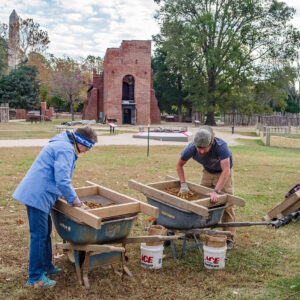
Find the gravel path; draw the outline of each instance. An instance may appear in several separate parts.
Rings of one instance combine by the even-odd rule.
[[[99,142],[95,146],[121,145],[126,145],[147,146],[147,139],[133,138],[131,133],[124,133],[126,134],[111,135],[99,136],[98,138]],[[48,143],[49,139],[20,139],[16,140],[0,140],[0,147],[43,147]],[[222,138],[227,142],[229,146],[234,146],[242,144],[236,139],[259,139],[259,137],[254,137],[231,133],[231,128],[222,127],[220,128],[215,127],[214,129],[216,136]],[[150,140],[150,145],[171,145],[184,146],[188,143],[182,142],[161,141],[155,140]],[[198,128],[192,127],[188,131],[196,132]],[[249,127],[247,131],[251,131]]]

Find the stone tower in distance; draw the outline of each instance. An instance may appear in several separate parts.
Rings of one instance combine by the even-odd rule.
[[[9,69],[11,69],[15,67],[20,61],[20,29],[19,18],[15,10],[13,10],[9,18],[9,40],[8,59],[8,63]]]

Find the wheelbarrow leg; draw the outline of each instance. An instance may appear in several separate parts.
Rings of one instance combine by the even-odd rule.
[[[195,244],[200,252],[202,251],[202,248],[199,246],[203,244],[202,243],[198,241],[196,234],[193,234],[193,239],[194,237]]]
[[[89,251],[87,251],[85,255],[85,258],[82,266],[83,272],[83,279],[84,285],[86,289],[90,289],[90,286],[88,277],[89,263],[91,252]]]
[[[74,251],[75,267],[78,281],[81,286],[83,284],[81,274],[81,270],[79,260],[79,251],[75,250],[72,251]]]
[[[174,245],[174,240],[169,240],[171,241],[165,241],[164,245],[170,245],[173,258],[173,259],[177,259],[176,255],[175,244]],[[167,234],[167,236],[174,236],[175,234],[174,232],[170,231],[168,231]]]
[[[125,254],[126,253],[122,252],[122,271],[123,269],[122,275],[125,275],[125,274],[130,277],[134,277],[133,276],[131,272],[126,265],[126,259]],[[123,280],[123,276],[122,277]]]
[[[126,275],[130,277],[133,277],[133,275],[131,271],[130,271],[126,265],[123,265],[122,267],[123,271],[123,275]]]
[[[182,246],[180,259],[182,259],[184,256],[186,248],[186,244],[187,236],[185,233]]]
[[[121,277],[122,277],[123,274],[117,270],[116,266],[113,264],[111,264],[111,267],[115,274]]]
[[[176,252],[175,247],[174,240],[171,240],[170,243],[172,254],[173,258],[177,260]]]

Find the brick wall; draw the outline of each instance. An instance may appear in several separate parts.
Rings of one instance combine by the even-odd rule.
[[[96,109],[98,118],[101,111],[107,119],[116,119],[118,124],[122,124],[123,120],[122,95],[123,81],[125,76],[130,75],[134,77],[134,94],[136,122],[140,125],[146,125],[150,123],[160,123],[160,113],[154,91],[152,87],[151,60],[151,41],[123,41],[120,48],[108,48],[105,55],[103,73],[99,75],[94,73],[93,88],[97,88],[97,104],[94,96],[96,95],[92,93],[93,89],[89,94],[84,109],[84,118],[93,120],[92,116],[95,116],[94,112]]]
[[[26,109],[17,109],[15,110],[16,112],[16,119],[26,119]]]
[[[45,102],[41,102],[41,115],[46,116],[50,119],[53,118],[54,114],[54,109],[53,107],[49,107],[49,109],[47,109],[47,103]]]

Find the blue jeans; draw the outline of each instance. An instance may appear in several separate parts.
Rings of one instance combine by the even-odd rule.
[[[52,250],[51,239],[52,223],[50,215],[38,209],[34,208],[30,206],[26,206],[29,223],[30,235],[30,243],[29,262],[28,279],[34,281],[38,281],[42,274],[53,269],[52,258]]]

